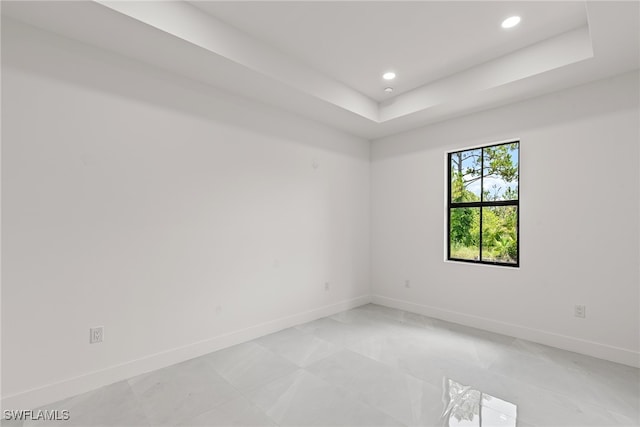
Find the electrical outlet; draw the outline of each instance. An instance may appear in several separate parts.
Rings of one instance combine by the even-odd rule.
[[[406,288],[410,288],[411,287],[410,280],[405,280],[405,286]]]
[[[101,325],[100,327],[90,328],[90,344],[98,343],[103,342],[104,330],[104,329]]]
[[[584,318],[586,318],[586,306],[584,305],[575,305],[574,309],[574,313],[575,317]]]
[[[330,287],[330,283],[329,282],[325,282],[325,291],[329,291]]]

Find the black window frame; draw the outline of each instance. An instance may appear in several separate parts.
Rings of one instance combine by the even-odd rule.
[[[519,202],[521,192],[520,181],[521,145],[519,140],[513,140],[511,141],[503,142],[486,145],[448,152],[447,155],[447,175],[448,179],[447,188],[447,210],[446,214],[447,218],[447,261],[510,267],[520,267],[520,206]],[[483,207],[516,206],[516,241],[517,255],[515,263],[482,260],[482,225]],[[518,143],[518,196],[517,200],[484,201],[484,149]],[[481,201],[477,202],[452,202],[452,155],[457,153],[474,150],[482,149],[480,158],[481,162],[480,169],[481,173],[480,196]],[[478,259],[463,259],[451,257],[451,213],[453,208],[479,208],[480,212],[480,223],[479,250]]]

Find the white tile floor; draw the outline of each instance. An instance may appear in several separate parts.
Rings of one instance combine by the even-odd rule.
[[[484,427],[491,416],[502,426],[513,426],[512,414],[494,410],[501,407],[517,409],[517,426],[640,426],[640,370],[617,364],[516,339],[375,305],[367,305],[283,331],[65,400],[39,409],[68,409],[72,419],[57,424],[69,426],[158,426],[162,425],[239,426],[479,426],[478,407],[468,403],[473,396],[494,396],[492,406],[487,404]],[[443,418],[453,384],[472,388],[461,399],[466,405],[451,405]],[[24,422],[22,427],[54,425],[43,421]]]

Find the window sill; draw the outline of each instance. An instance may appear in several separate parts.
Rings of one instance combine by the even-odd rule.
[[[520,269],[520,265],[510,265],[490,263],[472,261],[456,260],[444,259],[445,264],[468,265],[472,265],[486,267],[490,267],[503,269],[516,270]]]

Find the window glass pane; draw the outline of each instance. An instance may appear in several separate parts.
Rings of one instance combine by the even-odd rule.
[[[519,143],[510,143],[490,147],[486,147],[483,151],[483,201],[510,200],[518,200],[518,181]]]
[[[518,258],[517,231],[517,218],[518,212],[516,206],[500,206],[498,207],[486,207],[482,208],[482,260],[490,262],[517,263]]]
[[[451,208],[450,213],[450,258],[457,259],[479,260],[480,253],[479,248],[480,222],[480,208]]]
[[[481,188],[480,187],[482,149],[475,149],[455,153],[451,153],[450,162],[451,194],[452,202],[465,202],[480,201]]]

